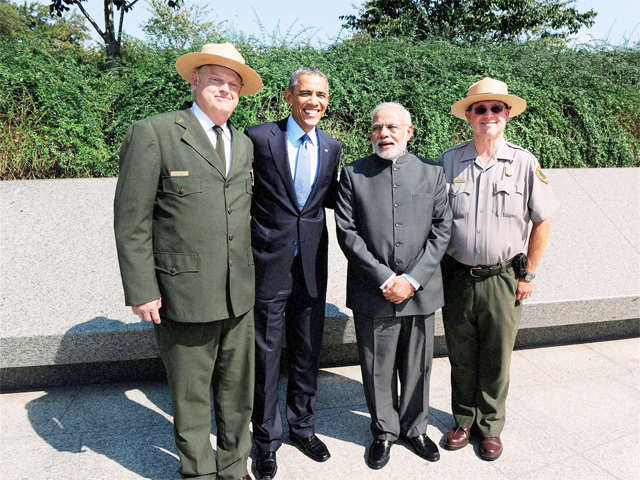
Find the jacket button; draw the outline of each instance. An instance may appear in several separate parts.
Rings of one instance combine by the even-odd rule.
[[[170,273],[175,274],[177,271],[178,270],[174,267],[173,266],[170,270]]]
[[[225,188],[229,188],[230,184],[230,182],[226,182],[225,184]]]
[[[232,267],[233,262],[230,258],[228,263],[230,267],[231,265]]]
[[[397,247],[401,246],[403,244],[400,242],[396,242],[395,245]]]
[[[230,241],[233,240],[234,237],[233,234],[229,234],[228,237],[228,238]]]
[[[184,194],[184,188],[180,188],[179,191],[180,194]]]
[[[394,208],[395,208],[399,207],[399,203],[395,202],[397,203],[394,203]]]
[[[228,214],[231,214],[232,212],[232,208],[228,208],[227,210]]]

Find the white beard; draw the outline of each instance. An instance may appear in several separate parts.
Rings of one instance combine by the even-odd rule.
[[[406,145],[396,144],[394,147],[381,151],[376,143],[374,146],[374,151],[380,158],[391,161],[395,161],[396,160],[405,153],[406,149]]]

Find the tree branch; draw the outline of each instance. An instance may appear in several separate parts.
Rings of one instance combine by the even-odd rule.
[[[118,36],[117,41],[120,45],[121,43],[122,32],[123,26],[123,22],[125,11],[124,5],[120,10],[120,15],[118,31]],[[135,4],[135,1],[139,1],[137,0],[134,1]]]
[[[132,8],[139,0],[133,0],[133,1],[129,3],[122,6],[128,10]]]
[[[83,14],[92,25],[99,35],[106,41],[105,34],[100,28],[98,25],[88,12],[85,10],[80,1],[73,2],[77,5]]]

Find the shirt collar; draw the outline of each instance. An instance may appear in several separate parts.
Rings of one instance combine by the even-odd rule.
[[[200,108],[195,101],[194,101],[191,107],[191,110],[194,114],[205,131],[207,132],[211,129],[216,125]],[[221,125],[222,131],[225,135],[230,136],[230,134],[227,121]]]
[[[305,135],[305,133],[308,135],[313,145],[317,145],[317,128],[313,127],[309,132],[305,132],[297,123],[294,118],[290,115],[287,120],[287,137],[290,142],[295,145],[300,141],[301,137]]]
[[[513,161],[514,157],[514,153],[511,147],[507,143],[503,138],[503,142],[494,155],[495,158],[498,159],[510,161]],[[461,161],[470,161],[475,160],[478,155],[474,142],[471,139],[462,151],[460,158]]]

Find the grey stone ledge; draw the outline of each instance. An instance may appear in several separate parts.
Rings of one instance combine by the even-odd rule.
[[[0,227],[0,263],[5,267],[0,278],[0,387],[19,388],[69,381],[95,382],[157,374],[161,369],[150,325],[138,321],[123,301],[112,229],[112,204],[116,178],[26,181],[0,181],[0,210],[3,216]],[[640,212],[640,168],[626,169],[553,169],[544,171],[551,180],[561,206],[552,221],[552,234],[537,276],[535,294],[524,306],[520,331],[516,342],[519,349],[534,346],[638,336],[640,312]],[[322,364],[326,366],[357,362],[353,321],[345,303],[346,262],[337,245],[332,212],[328,210],[329,246],[329,279]],[[437,311],[435,355],[446,355],[441,317]]]

